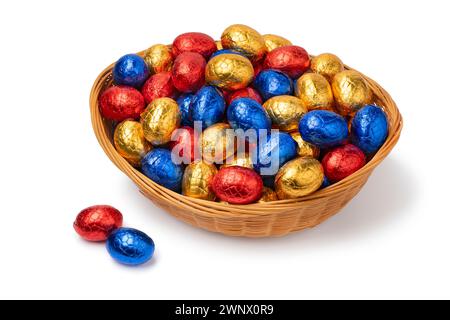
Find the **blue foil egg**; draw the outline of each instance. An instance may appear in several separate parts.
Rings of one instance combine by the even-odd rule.
[[[212,86],[204,86],[197,92],[193,98],[191,106],[191,118],[194,122],[197,121],[201,121],[202,125],[202,130],[216,123],[220,122],[223,118],[225,111],[226,105],[225,100],[221,92],[216,88]]]
[[[107,240],[106,245],[107,250],[111,257],[120,263],[128,265],[140,265],[150,260],[154,253],[155,245],[152,239],[144,233],[138,230],[130,228],[122,228],[117,229],[110,234]]]
[[[269,116],[265,110],[262,105],[253,99],[249,98],[240,98],[232,101],[227,110],[227,118],[230,124],[233,129],[241,129],[245,131],[249,129],[259,130],[264,129],[269,131],[271,128],[271,120]],[[259,136],[260,132],[255,132]],[[269,135],[269,132],[265,133]]]
[[[321,189],[325,188],[331,185],[331,183],[329,179],[324,175],[324,179],[320,188]]]
[[[178,100],[177,98],[177,103],[180,109],[182,118],[181,121],[181,126],[188,126],[192,127],[193,123],[190,112],[191,105],[194,95],[195,94],[187,93],[179,96]]]
[[[223,54],[237,54],[242,56],[246,56],[241,53],[237,51],[229,49],[222,49],[220,50],[219,50],[215,52],[211,55],[210,59],[218,55]]]
[[[372,105],[367,105],[359,110],[354,117],[351,124],[351,139],[354,144],[367,154],[377,151],[384,143],[388,135],[388,121],[385,113],[380,107]]]
[[[284,164],[297,156],[297,144],[290,134],[283,132],[276,133],[273,133],[267,137],[266,141],[261,141],[261,144],[256,148],[252,154],[253,166],[256,171],[263,175],[270,176],[275,175]]]
[[[303,139],[303,140],[322,148],[328,148],[342,144],[348,138],[348,126],[345,119],[341,116],[331,111],[319,110],[315,110],[307,113],[300,119],[299,126],[299,131]]]
[[[135,54],[128,54],[121,57],[116,63],[113,69],[114,82],[119,85],[124,85],[131,86],[136,88],[140,88],[144,83],[149,76],[149,71],[144,59],[139,56]]]
[[[179,192],[181,189],[181,185],[183,174],[183,165],[173,163],[171,157],[171,151],[166,149],[159,148],[155,148],[149,152],[142,158],[141,163],[142,172],[148,177],[152,180],[158,184],[163,186],[171,190]]]
[[[264,70],[259,73],[254,80],[253,85],[259,92],[264,100],[267,100],[274,96],[285,95],[293,95],[293,82],[289,76],[279,71],[270,69],[268,70]]]

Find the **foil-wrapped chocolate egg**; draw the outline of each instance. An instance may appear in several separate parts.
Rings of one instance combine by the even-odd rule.
[[[142,123],[145,138],[152,144],[156,146],[168,143],[171,139],[172,132],[177,128],[178,128],[181,122],[181,113],[177,104],[172,98],[159,98],[152,101],[141,115],[141,125]]]
[[[321,186],[320,189],[322,189],[326,188],[332,184],[328,178],[324,175],[324,178]]]
[[[230,124],[233,129],[241,129],[245,131],[250,129],[257,130],[265,129],[265,130],[269,131],[271,127],[271,121],[269,116],[263,107],[256,101],[252,99],[248,98],[240,98],[235,100],[228,106],[227,113],[227,118]],[[260,132],[256,132],[257,136]]]
[[[171,48],[169,46],[161,44],[156,44],[147,49],[144,53],[144,59],[148,67],[150,74],[154,74],[166,71],[170,71],[172,67],[174,59]]]
[[[204,86],[196,93],[192,101],[190,109],[191,115],[190,117],[194,123],[197,122],[201,122],[202,129],[204,129],[222,120],[223,118],[226,106],[225,100],[222,94],[216,87],[210,86]]]
[[[218,50],[213,53],[210,58],[212,58],[219,55],[224,54],[237,54],[241,55],[245,57],[246,56],[241,53],[237,51],[229,49],[220,49],[222,50]]]
[[[313,73],[306,73],[299,78],[296,82],[296,94],[300,99],[304,105],[309,111],[314,110],[333,110],[334,101],[331,86],[325,77],[319,74]]]
[[[114,132],[114,138],[113,138],[115,147],[119,154],[127,160],[131,164],[136,167],[139,166],[142,158],[151,148],[150,143],[145,139],[142,126],[140,122],[135,121],[131,120],[125,120],[117,125]]]
[[[225,160],[225,163],[220,166],[220,168],[234,166],[246,167],[247,168],[253,169],[253,163],[251,155],[247,152],[237,152],[236,154],[229,158]]]
[[[185,126],[177,129],[173,132],[171,137],[172,141],[169,143],[169,147],[172,152],[172,157],[176,156],[182,163],[187,164],[191,163],[194,160],[196,153],[195,154],[196,143],[198,139],[194,130],[192,127]]]
[[[82,210],[77,216],[73,226],[76,232],[84,239],[90,241],[105,241],[110,234],[112,232],[116,229],[121,227],[123,222],[123,217],[120,211],[108,205],[95,205]]]
[[[185,52],[178,55],[175,60],[173,65],[172,72],[172,80],[174,85],[176,89],[182,92],[187,93],[195,92],[204,85],[205,81],[205,71],[206,61],[202,55],[198,53],[192,52]]]
[[[254,74],[253,66],[247,58],[238,54],[220,54],[209,60],[206,66],[205,75],[206,82],[211,85],[213,85],[225,90],[236,90],[244,88],[253,80]]]
[[[171,151],[167,149],[155,148],[148,153],[142,160],[141,163],[142,172],[149,178],[156,183],[164,187],[177,192],[181,190],[181,186],[184,168],[182,164],[173,163],[171,155]]]
[[[314,192],[320,188],[324,177],[323,169],[321,163],[316,159],[308,157],[301,157],[290,161],[283,166],[277,174],[275,178],[275,188],[277,195],[280,200],[285,199],[293,199],[308,195]]]
[[[271,34],[265,34],[267,35],[263,35],[263,37],[267,51],[270,52],[275,49],[284,46],[292,46],[292,43],[288,40],[280,36]]]
[[[357,147],[351,144],[346,144],[346,145],[338,147],[330,151],[326,154],[322,160],[322,164],[325,172],[326,177],[332,182],[336,182],[341,180],[349,176],[364,166],[366,161],[364,153]]]
[[[361,74],[356,71],[350,70],[346,70],[335,75],[332,82],[332,89],[336,104],[337,111],[344,116],[351,116],[362,107],[372,102],[373,93],[368,84]]]
[[[305,116],[303,116],[299,123],[299,131],[302,137],[305,141],[317,146],[320,148],[327,148],[339,145],[345,142],[348,136],[348,128],[346,120],[341,116],[333,112],[324,110],[316,110],[308,112]]]
[[[182,194],[186,196],[199,199],[210,200],[214,201],[215,196],[210,187],[213,178],[217,173],[218,171],[215,165],[199,160],[192,163],[187,166],[184,172],[182,183]]]
[[[320,74],[323,76],[331,83],[335,75],[340,72],[344,71],[344,67],[343,63],[340,58],[333,54],[329,53],[325,53],[314,57],[311,60],[311,70],[315,73]]]
[[[305,141],[304,141],[299,132],[295,132],[291,133],[291,136],[297,144],[297,155],[301,157],[309,157],[318,158],[320,155],[320,148],[312,144]]]
[[[149,71],[146,63],[143,58],[135,54],[128,54],[121,57],[115,64],[112,72],[113,74],[115,84],[120,85],[124,85],[139,88],[144,84],[149,75]]]
[[[213,38],[212,38],[206,34],[197,32],[190,32],[179,35],[174,41],[172,47],[172,51],[175,57],[184,52],[195,52],[201,54],[206,60],[210,57],[212,53],[216,51],[216,44]]]
[[[202,155],[204,160],[210,163],[217,163],[221,164],[226,159],[230,157],[234,154],[236,149],[235,136],[233,131],[229,125],[225,123],[218,123],[211,126],[204,130],[201,136]]]
[[[229,167],[221,168],[212,180],[211,187],[216,196],[222,201],[232,204],[247,204],[255,202],[261,198],[263,189],[263,183],[261,177],[254,171],[248,168],[235,166]]]
[[[290,77],[294,79],[297,78],[309,69],[310,65],[310,59],[308,53],[302,47],[296,46],[290,45],[292,46],[283,46],[275,49],[268,53],[264,61],[264,69],[273,69],[281,71],[285,73]]]
[[[308,111],[300,99],[296,97],[287,95],[273,97],[266,101],[263,106],[267,112],[272,121],[273,128],[277,128],[283,131],[297,131],[300,118],[308,112]]]
[[[276,192],[272,189],[268,187],[263,187],[263,192],[262,196],[258,202],[260,203],[276,201],[278,198]]]
[[[262,70],[255,78],[253,85],[258,91],[261,95],[264,101],[269,99],[272,97],[282,95],[292,95],[293,91],[293,83],[291,79],[285,74],[279,71],[273,70]]]
[[[101,95],[99,99],[99,107],[100,111],[104,117],[111,120],[120,121],[131,118],[134,119],[138,118],[145,108],[145,101],[143,95],[137,90],[135,88],[123,86],[114,86],[105,90]]]
[[[184,126],[188,126],[192,127],[193,126],[193,122],[191,117],[191,113],[190,108],[191,110],[191,105],[194,95],[195,94],[187,93],[179,96],[177,100],[177,103],[180,109],[181,115],[181,125]]]
[[[153,256],[155,248],[155,245],[152,239],[147,235],[141,231],[131,228],[120,228],[111,233],[111,234],[108,238],[106,244],[107,251],[113,259],[122,264],[134,266],[143,264],[150,260]]]
[[[144,84],[141,91],[147,104],[158,98],[167,97],[175,99],[178,93],[176,89],[173,84],[171,77],[171,72],[160,72],[149,77],[149,78]]]
[[[358,111],[351,122],[351,137],[352,143],[358,147],[367,154],[377,151],[384,143],[388,135],[388,121],[385,113],[382,108],[372,105],[367,105]]]
[[[230,26],[223,32],[221,37],[221,41],[223,48],[228,49],[232,49],[240,52],[244,54],[252,61],[257,61],[261,60],[264,56],[266,52],[266,48],[264,40],[262,36],[255,30],[245,25],[240,24],[236,24]]]
[[[261,104],[263,102],[261,97],[258,92],[254,89],[250,87],[248,87],[233,92],[229,94],[226,98],[228,104],[231,104],[235,99],[242,98],[250,98],[256,101]]]
[[[255,171],[264,176],[271,176],[276,174],[281,166],[282,166],[287,162],[297,156],[297,144],[288,133],[280,132],[277,133],[273,132],[264,142],[263,138],[256,147],[251,152]]]

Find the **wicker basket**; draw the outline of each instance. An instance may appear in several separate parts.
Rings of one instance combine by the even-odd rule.
[[[111,161],[135,183],[143,194],[157,205],[177,218],[195,226],[211,231],[233,236],[256,237],[280,236],[307,228],[314,227],[335,214],[345,206],[362,188],[375,168],[389,153],[398,141],[402,127],[402,118],[395,103],[387,92],[373,80],[365,77],[374,93],[376,103],[384,107],[389,119],[389,135],[385,143],[371,160],[360,170],[343,180],[329,187],[302,198],[244,205],[233,205],[191,198],[182,195],[167,189],[155,183],[133,167],[123,158],[116,151],[112,142],[112,124],[101,116],[98,106],[98,97],[112,82],[112,64],[98,76],[93,86],[90,97],[90,106],[93,129],[101,146]]]

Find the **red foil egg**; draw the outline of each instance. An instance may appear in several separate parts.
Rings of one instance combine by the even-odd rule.
[[[336,182],[341,180],[352,174],[364,166],[366,162],[365,156],[363,152],[357,147],[351,144],[347,144],[336,148],[326,154],[322,161],[322,163],[326,177],[331,181]]]
[[[175,88],[182,92],[188,93],[196,91],[204,85],[205,81],[205,73],[206,61],[201,54],[193,52],[184,52],[177,56],[177,58],[175,59],[172,71],[172,80]]]
[[[227,102],[229,105],[234,100],[240,98],[250,98],[262,104],[262,99],[258,92],[255,89],[248,87],[247,88],[241,89],[233,92],[226,96]]]
[[[192,32],[189,33],[185,33],[180,35],[174,40],[172,48],[172,52],[174,56],[178,56],[180,54],[184,52],[195,52],[201,54],[207,60],[217,49],[214,39],[204,33]]]
[[[233,204],[248,204],[257,201],[261,198],[263,190],[263,182],[261,177],[256,172],[251,169],[237,166],[232,166],[230,167],[224,167],[220,169],[211,182],[211,187],[213,191],[220,200]]]
[[[297,46],[284,46],[275,49],[268,53],[264,61],[264,69],[273,69],[281,71],[287,74],[292,78],[297,78],[305,72],[307,71],[310,66],[310,59],[308,54],[306,50],[301,47]]]
[[[177,133],[176,140],[169,143],[169,148],[174,152],[174,148],[179,158],[183,158],[183,163],[187,164],[194,161],[195,152],[196,140],[195,132],[193,128],[186,126],[177,129],[176,135]]]
[[[145,103],[143,95],[135,88],[124,86],[114,86],[105,90],[100,97],[99,102],[99,107],[101,112],[104,117],[111,120],[122,121],[131,118],[135,119],[138,118],[145,108]]]
[[[177,95],[177,91],[172,81],[171,76],[171,72],[162,72],[151,76],[145,83],[142,88],[142,93],[147,104],[158,98],[167,97],[175,99]]]
[[[264,62],[258,62],[253,64],[254,72],[254,77],[256,77],[264,68]]]
[[[112,231],[122,226],[123,221],[123,217],[120,211],[108,205],[95,205],[87,208],[81,211],[77,216],[73,226],[77,233],[86,240],[91,241],[105,241]]]

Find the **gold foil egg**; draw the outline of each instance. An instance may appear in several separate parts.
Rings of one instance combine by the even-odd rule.
[[[263,105],[264,108],[267,112],[272,121],[272,125],[277,128],[283,131],[294,131],[298,129],[298,124],[300,119],[308,110],[300,99],[296,97],[287,95],[282,95],[273,97],[266,101]]]
[[[293,44],[288,40],[280,36],[271,34],[265,34],[267,35],[263,35],[263,37],[267,51],[269,52],[279,47],[291,45]]]
[[[136,167],[140,166],[140,162],[142,157],[151,149],[151,145],[145,140],[142,126],[139,122],[131,120],[125,120],[117,125],[114,132],[114,143],[115,147],[119,154],[127,160],[131,164]]]
[[[213,85],[226,90],[238,90],[247,87],[253,79],[254,75],[254,70],[250,60],[238,54],[221,54],[210,59],[206,66],[205,75],[206,82],[211,85]]]
[[[174,61],[170,46],[160,44],[156,44],[147,49],[144,53],[144,59],[148,67],[151,74],[153,74],[171,70]]]
[[[232,49],[240,52],[247,56],[251,61],[255,62],[260,60],[265,56],[266,50],[265,42],[262,36],[255,30],[245,25],[240,24],[236,24],[230,26],[223,32],[221,37],[221,41],[223,48],[228,49]]]
[[[258,201],[259,203],[275,201],[279,199],[278,198],[276,192],[270,188],[266,187],[264,187],[263,190],[263,194],[259,201]]]
[[[243,153],[239,152],[234,155],[226,160],[224,164],[220,166],[220,168],[232,166],[239,166],[248,168],[253,169],[253,164],[251,155],[247,152]]]
[[[320,148],[303,140],[299,132],[293,132],[292,134],[291,132],[291,137],[296,141],[297,145],[297,152],[298,156],[303,157],[307,157],[318,158],[320,154]]]
[[[331,87],[329,83],[325,77],[319,74],[313,73],[306,73],[297,80],[295,90],[296,94],[300,99],[304,105],[309,111],[314,110],[333,110],[334,101]]]
[[[326,78],[330,83],[336,74],[344,70],[344,65],[340,58],[333,54],[329,53],[324,53],[312,58],[310,67],[313,72],[320,74]]]
[[[277,195],[280,200],[285,199],[292,199],[308,195],[319,189],[323,181],[324,175],[321,163],[316,159],[308,157],[301,157],[290,161],[287,163],[280,169],[275,178],[275,188]]]
[[[221,41],[215,41],[217,49],[218,50],[222,50],[223,48]]]
[[[332,82],[332,89],[336,104],[337,111],[344,116],[352,115],[358,111],[362,107],[372,102],[373,93],[368,84],[361,74],[352,70],[346,70],[335,75]]]
[[[197,160],[187,166],[184,172],[182,183],[182,194],[186,196],[199,199],[210,200],[214,200],[215,196],[209,186],[210,182],[218,170],[213,164],[209,164],[201,160]]]
[[[202,155],[204,160],[210,163],[223,163],[224,160],[232,156],[235,152],[236,148],[235,137],[234,133],[229,124],[223,123],[218,123],[211,126],[204,130],[201,136],[202,151]]]
[[[176,101],[170,98],[159,98],[152,101],[141,115],[141,125],[142,123],[145,138],[151,143],[156,146],[168,143],[171,139],[172,132],[179,127],[181,120],[181,113]]]

